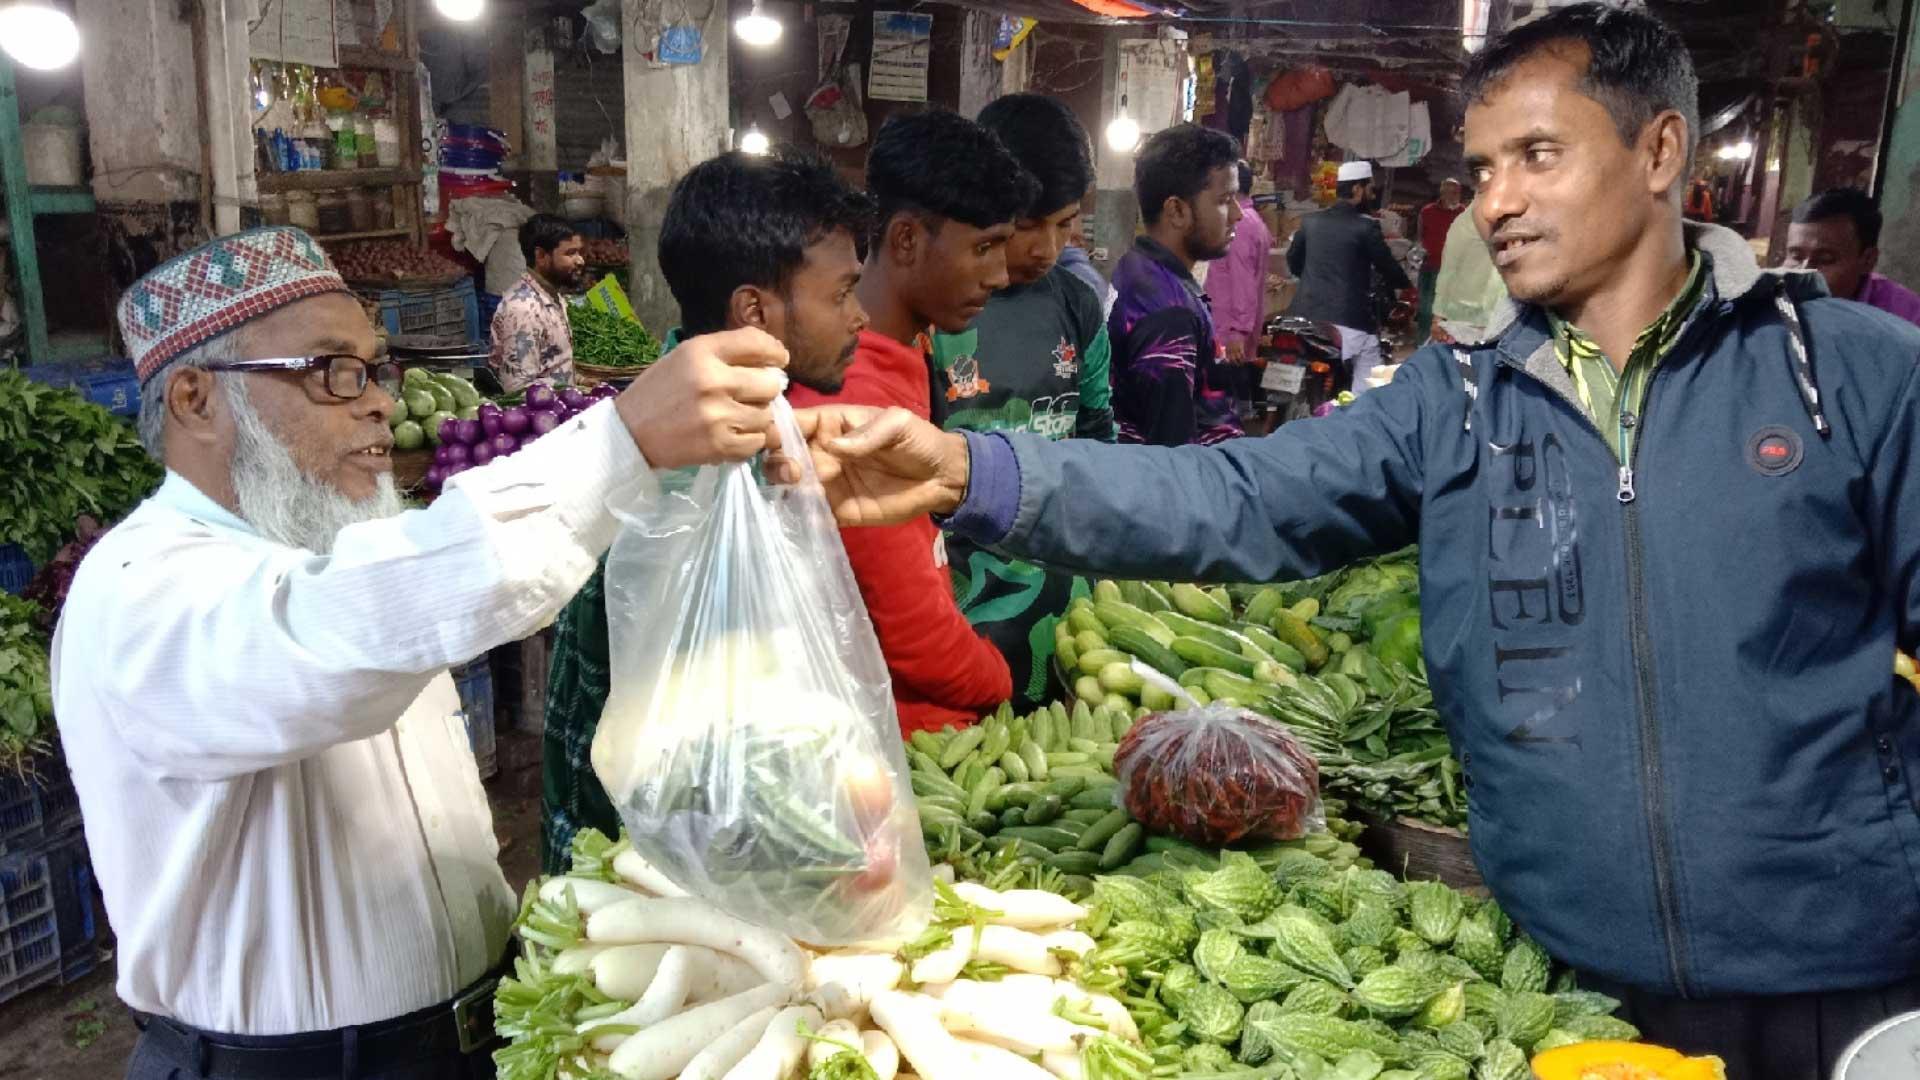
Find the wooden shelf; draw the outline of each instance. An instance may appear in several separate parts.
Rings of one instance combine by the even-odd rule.
[[[341,46],[338,51],[340,67],[366,68],[413,73],[416,69],[416,58],[364,47],[350,46]]]
[[[313,191],[420,184],[420,177],[400,168],[377,168],[344,170],[315,170],[281,173],[263,173],[257,175],[258,188],[263,195],[291,191]]]
[[[312,234],[317,241],[324,243],[402,237],[410,237],[414,231],[409,228],[392,228],[390,229],[332,234]]]
[[[37,186],[31,189],[30,201],[33,212],[37,215],[78,214],[92,213],[95,209],[95,203],[91,190],[85,187],[59,187]]]

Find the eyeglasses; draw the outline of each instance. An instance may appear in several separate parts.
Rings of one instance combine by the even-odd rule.
[[[392,363],[373,364],[354,354],[323,354],[309,357],[265,358],[213,362],[204,366],[211,371],[253,372],[266,371],[302,372],[320,371],[324,373],[322,383],[329,395],[342,400],[353,400],[361,397],[370,381],[377,381],[390,386],[398,385],[401,375],[400,365]]]

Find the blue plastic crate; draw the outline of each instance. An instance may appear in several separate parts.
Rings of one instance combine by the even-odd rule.
[[[39,840],[44,834],[44,811],[37,785],[13,771],[0,772],[0,855],[20,849],[25,845]],[[4,911],[0,909],[0,926],[4,926]]]
[[[475,288],[471,278],[445,288],[430,290],[385,290],[363,294],[379,304],[380,317],[390,337],[435,339],[439,344],[462,345],[484,340]]]
[[[138,415],[140,402],[139,383],[131,360],[113,355],[75,360],[41,361],[20,370],[29,378],[47,385],[71,388],[87,399],[117,415],[131,418]]]
[[[497,767],[494,690],[490,665],[487,657],[483,656],[451,670],[460,696],[470,743],[481,778],[486,779],[496,774]]]
[[[36,569],[23,548],[16,544],[0,544],[0,590],[15,595],[20,594],[31,581]],[[0,834],[4,834],[4,827],[0,825]]]
[[[70,982],[90,972],[95,964],[99,922],[95,899],[94,878],[84,836],[78,833],[67,833],[47,841],[43,850],[53,902],[53,913],[60,944],[60,969],[62,982]]]
[[[47,855],[38,851],[25,851],[0,858],[0,951],[17,951],[52,933],[57,924],[53,884],[49,876]]]
[[[39,782],[36,786],[41,807],[42,829],[47,836],[59,836],[76,832],[83,823],[77,791],[62,758],[43,765]]]

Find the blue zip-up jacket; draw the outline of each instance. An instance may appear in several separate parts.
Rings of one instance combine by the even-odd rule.
[[[1331,416],[1215,447],[1145,448],[975,436],[972,487],[950,526],[1024,557],[1075,570],[1145,578],[1270,581],[1316,575],[1369,555],[1420,543],[1424,642],[1433,688],[1465,770],[1474,856],[1497,900],[1556,957],[1578,968],[1656,992],[1698,997],[1862,989],[1913,977],[1920,963],[1920,695],[1890,674],[1895,645],[1920,643],[1920,329],[1757,266],[1744,240],[1722,228],[1688,226],[1688,242],[1710,260],[1710,286],[1652,379],[1628,472],[1578,403],[1539,309],[1512,308],[1483,345],[1422,350],[1386,385]]]

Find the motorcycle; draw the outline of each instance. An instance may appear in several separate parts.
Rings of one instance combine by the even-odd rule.
[[[1316,408],[1350,388],[1351,373],[1341,359],[1340,333],[1334,324],[1283,314],[1271,317],[1264,326],[1256,359],[1262,368],[1257,418],[1267,434],[1284,422],[1312,416]]]

